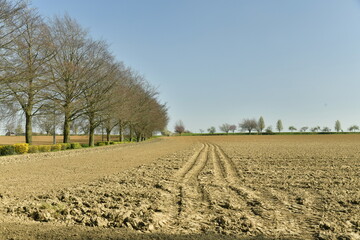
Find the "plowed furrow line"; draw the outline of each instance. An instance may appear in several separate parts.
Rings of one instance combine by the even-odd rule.
[[[196,164],[197,163],[200,156],[200,154],[202,154],[206,147],[205,143],[204,145],[203,143],[201,149],[192,156],[184,165],[175,175],[175,178],[181,177],[179,178],[184,178],[185,176]]]
[[[208,159],[208,149],[209,147],[206,143],[203,149],[202,149],[193,163],[182,175],[182,179],[180,181],[184,183],[188,182],[190,180],[196,181],[197,178],[200,173],[204,168]]]
[[[228,183],[228,188],[234,192],[239,197],[247,202],[249,208],[256,215],[258,215],[265,220],[272,219],[274,229],[280,228],[286,232],[283,226],[289,226],[289,229],[292,229],[293,234],[299,234],[304,231],[302,229],[305,223],[305,219],[301,215],[301,213],[295,213],[266,189],[260,189],[255,191],[246,187],[241,185],[241,175],[235,164],[219,146],[216,146],[216,151],[221,163],[224,167],[225,171],[226,179]],[[317,222],[319,218],[312,218],[307,220],[313,224]],[[308,231],[312,232],[314,230],[308,227]],[[288,220],[292,218],[292,222]]]
[[[214,176],[215,184],[227,184],[226,180],[226,175],[224,167],[221,163],[221,162],[217,153],[215,150],[215,148],[212,144],[211,146],[210,157],[212,165],[213,165],[214,172]]]
[[[209,208],[211,203],[210,195],[206,189],[204,184],[201,183],[200,175],[206,166],[209,160],[209,144],[204,144],[202,149],[198,152],[200,153],[193,155],[196,156],[192,159],[181,169],[179,174],[175,174],[178,176],[177,182],[179,183],[178,188],[178,213],[179,221],[185,220],[188,218],[192,219],[193,214],[195,217],[197,213],[203,211],[204,207]]]
[[[228,183],[232,184],[237,183],[240,178],[240,175],[235,164],[234,163],[223,151],[219,146],[215,145],[215,148],[218,160],[220,163],[222,167],[221,167],[224,173],[224,175]]]

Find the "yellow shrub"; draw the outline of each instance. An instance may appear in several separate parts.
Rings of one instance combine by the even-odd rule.
[[[39,152],[39,150],[38,146],[34,145],[30,145],[29,148],[28,153],[35,153]]]
[[[51,145],[51,151],[58,151],[62,150],[62,145],[60,144],[53,144],[55,145]]]
[[[40,145],[38,146],[39,152],[50,152],[51,150],[51,145]]]
[[[61,150],[66,150],[71,148],[71,144],[69,143],[60,143],[61,146]]]
[[[17,143],[19,144],[15,144],[13,145],[16,153],[19,154],[24,154],[28,152],[29,148],[29,144],[25,143]]]

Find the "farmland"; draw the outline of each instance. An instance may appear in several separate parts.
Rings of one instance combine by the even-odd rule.
[[[360,239],[360,135],[352,135],[256,136],[234,136],[176,137],[157,139],[142,143],[54,153],[24,155],[0,158],[0,227],[0,234],[6,238],[25,239],[97,238],[118,239],[120,235],[128,239],[149,239],[155,235],[159,239],[179,238],[190,239],[193,234],[200,234],[204,239],[212,234],[219,234],[225,237],[239,237],[264,236],[270,239]]]

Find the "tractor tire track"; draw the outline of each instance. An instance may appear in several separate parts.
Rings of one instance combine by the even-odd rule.
[[[178,192],[178,198],[177,202],[178,206],[177,220],[179,225],[184,225],[180,223],[184,221],[189,218],[198,220],[199,223],[201,223],[201,217],[207,210],[210,206],[211,202],[210,198],[210,194],[207,190],[205,185],[201,182],[200,176],[207,164],[209,160],[209,146],[206,142],[199,151],[193,155],[178,172],[175,176]]]
[[[219,168],[224,170],[223,175],[228,184],[228,188],[234,192],[239,197],[246,202],[249,208],[255,216],[260,216],[265,222],[270,220],[274,224],[274,228],[281,236],[281,233],[290,234],[300,236],[304,236],[304,229],[310,230],[306,237],[314,236],[316,233],[314,226],[318,226],[320,217],[311,215],[311,218],[302,218],[299,210],[301,209],[282,202],[272,193],[272,190],[260,188],[255,191],[242,185],[242,180],[240,172],[237,168],[235,163],[231,159],[223,150],[220,146],[215,145],[217,158],[221,167]],[[264,231],[273,234],[273,232]],[[285,225],[287,229],[283,229]],[[288,229],[292,229],[289,233]]]

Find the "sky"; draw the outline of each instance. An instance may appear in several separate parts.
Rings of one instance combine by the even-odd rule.
[[[277,119],[281,119],[286,131],[289,126],[302,127],[326,126],[334,129],[335,121],[339,119],[344,130],[353,124],[360,125],[360,2],[355,0],[305,0],[299,1],[281,0],[109,0],[32,0],[32,6],[38,9],[39,13],[46,18],[67,14],[78,21],[90,34],[93,38],[107,41],[116,59],[123,62],[143,75],[152,85],[158,88],[160,102],[167,103],[170,120],[167,129],[174,131],[175,122],[181,119],[187,129],[195,133],[213,126],[218,129],[222,123],[238,124],[245,118],[258,118],[263,115],[266,125],[275,128]]]

